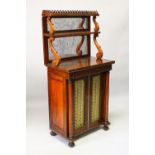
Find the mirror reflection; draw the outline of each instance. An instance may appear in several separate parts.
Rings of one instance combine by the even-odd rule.
[[[53,43],[53,46],[55,49],[59,54],[61,58],[64,58],[73,56],[77,56],[77,46],[81,43],[82,37],[80,36],[73,36],[75,37],[71,37],[55,38],[55,39]],[[83,39],[83,41],[80,47],[81,52],[82,50],[82,55],[86,55],[88,53],[87,42],[87,36],[84,36]],[[53,55],[49,49],[49,59],[51,60],[53,59]]]
[[[84,29],[87,30],[88,28],[88,19],[86,18],[53,18],[51,19],[53,24],[54,24],[56,32],[57,31],[61,31],[74,30],[80,30]],[[47,28],[49,32],[49,27],[47,23],[48,28],[47,26]]]

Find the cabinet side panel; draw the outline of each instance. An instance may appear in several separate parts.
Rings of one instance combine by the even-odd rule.
[[[50,82],[51,96],[52,94],[51,99],[51,111],[52,123],[56,125],[60,128],[63,129],[63,94],[62,96],[63,90],[63,84],[62,82],[57,80],[51,79]]]
[[[66,84],[64,79],[62,78],[53,77],[49,75],[49,85],[48,83],[49,89],[49,105],[50,119],[50,123],[51,129],[65,136],[67,135],[66,126],[66,109],[66,92],[65,94]]]

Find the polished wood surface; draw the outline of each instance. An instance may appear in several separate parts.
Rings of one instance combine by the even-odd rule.
[[[87,133],[93,129],[98,128],[103,124],[103,129],[108,130],[109,121],[108,117],[109,87],[109,72],[112,68],[114,61],[104,60],[100,63],[96,62],[96,58],[82,58],[78,60],[77,59],[63,62],[59,66],[55,67],[55,66],[51,64],[47,65],[48,71],[48,76],[49,98],[49,108],[50,128],[52,132],[59,134],[69,139],[69,146],[71,146],[78,137],[83,134]],[[75,116],[74,118],[75,111],[74,106],[75,102],[74,99],[75,91],[74,84],[76,80],[84,80],[85,88],[84,99],[85,97],[84,104],[84,127],[77,129],[74,128]],[[100,99],[99,104],[100,108],[99,113],[99,118],[95,122],[91,122],[90,116],[91,118],[92,98],[92,79],[95,75],[100,77]],[[54,135],[56,134],[51,134]]]
[[[93,16],[93,21],[95,26],[94,31],[95,32],[93,37],[94,43],[96,47],[98,50],[97,55],[96,53],[97,61],[101,60],[101,59],[103,55],[103,51],[101,47],[97,41],[96,39],[98,36],[99,29],[99,25],[96,20],[96,16]]]
[[[43,16],[47,17],[52,16],[58,16],[59,17],[64,16],[68,17],[66,16],[72,16],[70,17],[77,16],[99,16],[99,13],[96,11],[88,11],[74,10],[43,10],[42,15]]]
[[[104,73],[102,79],[103,77],[103,108],[102,106],[103,114],[102,112],[103,116],[103,121],[102,119],[104,126],[105,130],[108,129],[109,121],[108,116],[109,110],[108,112],[109,106],[109,77],[110,73],[108,72],[106,72]]]
[[[54,57],[53,62],[52,60],[52,64],[58,66],[60,64],[61,60],[61,58],[56,50],[53,45],[54,38],[50,37],[48,40],[49,49],[53,55]]]
[[[50,122],[51,128],[58,132],[62,135],[67,136],[67,93],[66,88],[67,90],[66,80],[62,77],[54,74],[50,72],[48,72],[48,81],[49,99],[49,104]]]
[[[61,57],[58,50],[57,52],[53,45],[53,42],[55,38],[70,37],[77,36],[81,36],[81,40],[77,46],[76,50],[75,48],[77,54],[76,57],[84,57],[82,54],[81,48],[84,42],[85,36],[87,40],[87,56],[90,56],[91,54],[90,46],[91,38],[90,36],[93,34],[95,36],[93,37],[94,43],[95,45],[98,51],[97,50],[96,59],[100,61],[103,55],[103,51],[96,39],[98,36],[100,32],[99,31],[99,25],[96,20],[96,17],[99,15],[97,11],[80,11],[76,10],[72,11],[52,10],[53,11],[47,10],[43,10],[42,15],[43,36],[44,52],[44,61],[45,65],[50,62],[52,62],[52,64],[57,66],[60,64],[61,60]],[[79,30],[78,28],[73,30],[63,30],[59,31],[58,29],[56,32],[55,26],[52,21],[52,18],[68,18],[66,17],[77,18],[82,18],[82,20],[79,24]],[[53,52],[54,60],[49,60],[48,48],[48,44],[51,46],[49,48],[51,51],[52,54]],[[91,32],[91,16],[93,17],[93,21],[95,25],[94,32]],[[84,21],[86,18],[87,20],[87,27],[86,29],[83,27]],[[48,33],[47,26],[49,26],[49,31]],[[66,57],[62,59],[67,59],[70,57]]]
[[[44,33],[43,35],[46,37],[52,37],[56,38],[65,37],[80,36],[83,36],[93,34],[98,34],[101,32],[97,32],[83,31],[74,31],[76,32],[70,31],[72,32],[55,32],[54,34]]]
[[[68,134],[69,140],[73,140],[74,133],[73,132],[73,120],[74,122],[73,117],[73,103],[74,105],[73,100],[73,82],[70,80],[68,80],[68,113],[69,111],[68,116],[69,116],[68,119],[68,128],[69,126],[68,131],[69,133]]]
[[[49,16],[47,19],[48,26],[49,24],[50,32],[49,31],[50,35],[54,34],[55,30],[55,27],[53,23],[51,18]]]
[[[50,82],[50,87],[52,96],[50,101],[51,103],[51,116],[53,124],[57,125],[60,129],[63,129],[64,124],[62,123],[64,123],[63,120],[63,98],[62,94],[63,88],[63,83],[61,81],[53,79],[51,79]]]
[[[67,138],[71,141],[73,141],[81,134],[85,133],[91,129],[99,127],[101,123],[104,125],[104,129],[107,129],[109,124],[108,116],[109,82],[109,72],[112,68],[112,64],[116,61],[104,60],[101,62],[97,62],[95,57],[85,58],[81,58],[63,62],[57,67],[52,64],[47,65],[48,70],[49,96],[50,100],[49,101],[51,126],[51,130],[57,133],[62,135]],[[82,128],[74,130],[74,95],[75,91],[74,88],[74,84],[76,80],[82,80],[83,78],[85,85],[85,111],[84,120],[85,124]],[[92,85],[92,78],[95,76],[100,76],[100,82],[101,80],[100,87],[100,107],[99,118],[97,122],[91,123],[90,120],[91,115]]]
[[[76,51],[77,55],[82,55],[82,51],[81,48],[84,41],[84,35],[83,37],[82,35],[81,40],[78,45],[77,44]],[[80,24],[79,23],[79,28],[82,29],[84,29],[83,25],[85,20],[85,18],[82,18],[82,20]]]
[[[116,62],[112,60],[108,60],[104,59],[103,60],[98,62],[95,57],[83,57],[85,58],[74,59],[66,61],[62,61],[59,66],[56,67],[55,65],[51,64],[52,63],[47,64],[47,67],[55,69],[69,72],[70,71],[85,69],[91,68],[94,67],[92,68],[108,65],[110,65]]]
[[[59,134],[68,139],[69,141],[68,145],[71,147],[75,146],[74,141],[83,135],[95,130],[101,127],[105,130],[109,129],[109,96],[109,84],[110,72],[115,61],[113,60],[101,59],[103,55],[103,51],[96,39],[99,34],[99,25],[96,20],[96,16],[99,15],[97,11],[54,11],[44,10],[42,13],[42,29],[43,41],[44,59],[44,63],[47,67],[48,83],[48,91],[49,113],[49,119],[50,133],[53,137]],[[58,51],[56,51],[53,45],[54,38],[65,37],[71,37],[73,36],[81,36],[81,39],[75,47],[75,56],[71,53],[61,56]],[[52,17],[58,18],[79,17],[83,19],[78,27],[82,28],[79,30],[73,30],[55,31],[55,27],[52,21]],[[97,52],[96,57],[91,57],[91,34],[94,34],[93,39],[98,51]],[[84,37],[87,37],[87,44],[86,44],[88,51],[84,56],[82,53],[81,48],[84,41]],[[87,18],[88,22],[88,29],[82,29],[84,23],[84,18]],[[94,26],[95,24],[94,32],[91,32],[91,16],[93,16]],[[49,59],[49,48],[53,55],[53,60]],[[49,31],[48,33],[47,26],[49,26]]]
[[[60,64],[61,58],[56,50],[53,45],[54,38],[51,36],[48,38],[48,43],[50,52],[53,54],[54,58],[54,61],[53,59],[52,64],[56,65],[56,66]],[[50,30],[49,34],[52,35],[53,35],[55,31],[55,27],[50,17],[48,17],[47,20]]]

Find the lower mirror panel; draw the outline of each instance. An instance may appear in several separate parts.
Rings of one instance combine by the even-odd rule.
[[[87,44],[88,46],[87,36],[76,36],[72,37],[68,37],[60,38],[55,38],[55,40],[53,42],[53,46],[63,60],[63,58],[74,57],[78,56],[77,52],[78,53],[79,53],[78,50],[82,52],[81,54],[83,55],[87,55],[88,53],[88,49]],[[52,52],[48,47],[49,60],[53,60],[54,58]]]

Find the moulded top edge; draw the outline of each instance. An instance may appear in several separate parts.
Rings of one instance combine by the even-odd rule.
[[[99,16],[99,14],[97,10],[89,11],[75,10],[43,10],[42,12],[42,16]]]

